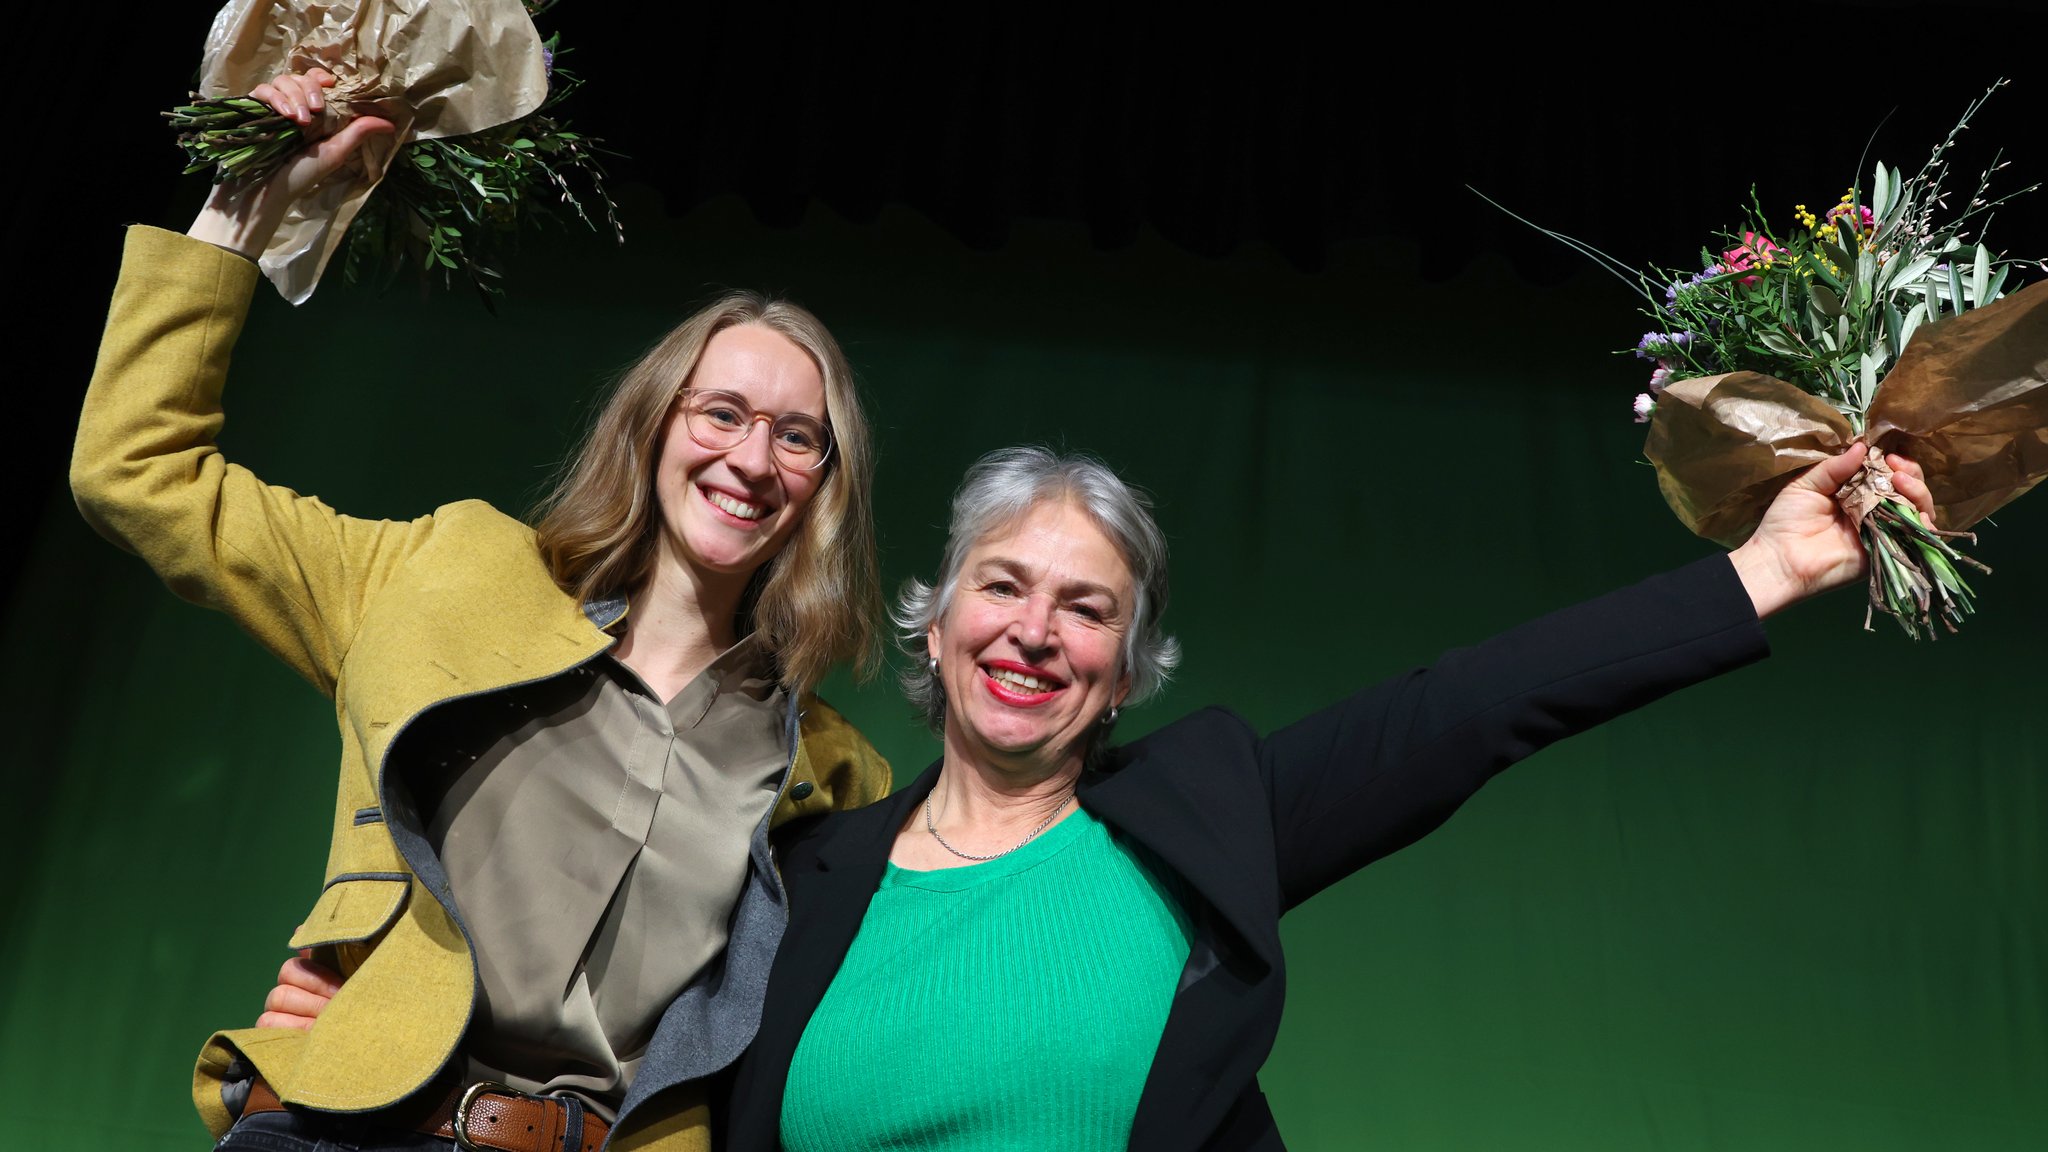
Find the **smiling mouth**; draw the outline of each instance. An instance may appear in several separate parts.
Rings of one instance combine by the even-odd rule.
[[[1004,696],[1036,702],[1050,697],[1066,685],[1062,682],[1048,675],[1031,673],[1017,668],[989,665],[982,668],[983,673],[992,685]]]
[[[708,489],[700,489],[707,501],[720,510],[736,518],[750,522],[762,519],[768,513],[765,508],[739,500],[724,493]]]

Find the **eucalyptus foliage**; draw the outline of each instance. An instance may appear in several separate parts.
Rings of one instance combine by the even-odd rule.
[[[559,34],[549,37],[542,48],[549,68],[549,92],[539,109],[520,119],[485,131],[452,138],[413,140],[395,153],[385,175],[351,225],[343,260],[345,279],[388,286],[410,267],[425,280],[451,285],[459,275],[478,291],[487,308],[502,290],[503,265],[523,226],[570,216],[596,231],[601,225],[623,243],[616,207],[606,188],[601,141],[571,129],[558,107],[583,83],[560,65]],[[214,181],[259,179],[306,145],[300,126],[254,97],[196,98],[164,114],[188,158],[186,173],[210,172]],[[551,5],[545,0],[528,0],[528,10],[536,14]]]
[[[396,154],[385,177],[351,226],[344,267],[348,281],[372,280],[387,286],[409,267],[449,284],[458,274],[470,280],[488,307],[492,295],[502,293],[503,261],[516,242],[521,225],[569,215],[595,231],[601,225],[623,244],[623,232],[605,182],[600,142],[575,131],[556,112],[558,105],[582,83],[556,63],[551,72],[549,96],[533,114],[494,129],[458,137],[414,141]],[[555,36],[546,45],[552,59],[560,61]],[[594,200],[596,216],[584,200]]]
[[[1799,208],[1794,228],[1772,228],[1752,193],[1746,228],[1718,233],[1723,250],[1701,249],[1702,271],[1691,276],[1661,268],[1639,281],[1648,303],[1645,313],[1662,331],[1653,355],[1677,378],[1749,370],[1782,379],[1832,403],[1860,434],[1878,385],[1920,325],[2002,298],[2014,268],[2027,262],[2001,256],[1981,240],[1995,208],[2039,185],[1992,197],[1989,184],[2006,162],[1995,156],[1960,211],[1940,222],[1950,148],[2001,81],[1972,103],[1918,171],[1910,175],[1878,161],[1867,188],[1851,188],[1824,218]]]

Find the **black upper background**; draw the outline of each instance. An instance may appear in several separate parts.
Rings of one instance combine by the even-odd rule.
[[[2048,76],[2039,72],[2048,26],[2041,3],[1709,3],[1679,11],[1532,5],[1507,18],[1464,4],[1309,9],[1259,3],[1201,17],[1196,7],[958,5],[939,11],[564,1],[540,20],[543,32],[560,31],[587,86],[564,111],[619,152],[613,179],[651,186],[677,215],[713,196],[740,194],[767,225],[792,225],[817,203],[860,223],[890,204],[911,207],[976,249],[1000,248],[1017,220],[1077,221],[1104,250],[1132,243],[1146,229],[1201,256],[1262,244],[1311,273],[1340,245],[1393,241],[1414,247],[1418,279],[1449,280],[1481,253],[1503,254],[1532,283],[1556,282],[1583,269],[1579,259],[1477,200],[1470,183],[1532,218],[1630,259],[1686,263],[1711,227],[1734,220],[1752,185],[1773,212],[1801,199],[1830,200],[1880,157],[1911,170],[1970,101],[2000,75],[2014,79],[1980,114],[1958,159],[1959,194],[1998,144],[2016,160],[2001,189],[2048,178]],[[215,4],[41,4],[14,18],[9,53],[7,240],[16,508],[21,509],[3,571],[9,589],[40,516],[69,513],[62,474],[117,264],[122,223],[184,224],[201,196],[155,115],[188,89]],[[2001,212],[1991,236],[2012,255],[2048,256],[2048,190]]]

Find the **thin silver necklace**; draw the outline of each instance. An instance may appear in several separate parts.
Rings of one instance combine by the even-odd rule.
[[[923,805],[925,826],[930,834],[942,847],[955,856],[969,861],[984,862],[1000,858],[1017,850],[1029,843],[1044,831],[1064,809],[1067,800],[1062,801],[1028,834],[1017,844],[993,854],[981,855],[964,852],[950,844],[937,830],[932,814],[931,793],[927,793]],[[1073,792],[1069,792],[1068,800],[1072,799]]]

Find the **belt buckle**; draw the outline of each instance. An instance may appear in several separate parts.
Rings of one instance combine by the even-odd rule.
[[[493,1081],[483,1080],[469,1085],[458,1099],[452,1121],[453,1134],[457,1147],[465,1152],[478,1152],[481,1147],[470,1139],[467,1128],[471,1108],[476,1097],[485,1092],[499,1093],[511,1096],[523,1095],[507,1084]]]

